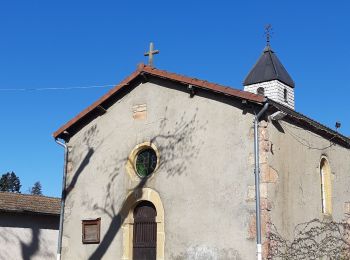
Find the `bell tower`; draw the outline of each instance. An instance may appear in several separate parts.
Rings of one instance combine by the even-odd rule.
[[[245,92],[246,91],[266,96],[266,97],[279,103],[294,110],[295,106],[294,97],[294,89],[295,85],[294,82],[272,49],[270,45],[270,35],[269,30],[266,34],[267,38],[267,44],[258,60],[246,77],[243,83]]]

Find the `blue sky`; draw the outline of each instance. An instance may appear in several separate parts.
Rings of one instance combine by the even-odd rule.
[[[66,90],[21,91],[6,91],[2,89],[79,87],[116,84],[133,71],[138,63],[148,61],[143,56],[151,40],[161,52],[155,58],[155,67],[207,80],[241,89],[243,80],[260,55],[265,45],[263,29],[265,24],[271,23],[274,31],[271,42],[272,47],[296,83],[296,110],[332,128],[338,119],[342,124],[341,132],[350,137],[349,107],[350,71],[349,61],[350,57],[350,3],[345,1],[167,1],[22,1],[13,0],[0,2],[0,95],[1,125],[0,174],[13,170],[21,179],[23,193],[36,181],[41,181],[45,195],[60,196],[63,161],[63,149],[54,142],[52,135],[54,131],[110,89],[101,88]]]

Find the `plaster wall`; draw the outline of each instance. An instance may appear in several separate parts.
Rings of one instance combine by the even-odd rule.
[[[247,230],[250,218],[254,212],[254,201],[247,201],[247,189],[254,185],[253,164],[253,144],[252,115],[241,108],[241,103],[221,97],[206,97],[210,94],[199,92],[192,98],[184,91],[185,87],[159,80],[141,84],[116,102],[105,114],[95,119],[69,140],[70,149],[67,178],[67,196],[64,220],[62,259],[122,259],[123,245],[123,234],[122,229],[126,214],[131,209],[126,207],[125,199],[132,192],[146,187],[157,191],[164,207],[165,231],[165,259],[255,259],[255,240],[248,237]],[[131,151],[139,144],[144,142],[151,142],[159,149],[160,163],[158,170],[144,183],[126,170],[127,159]],[[81,220],[92,219],[101,217],[101,244],[82,244],[81,237]]]
[[[2,213],[0,215],[0,260],[16,260],[20,259],[42,260],[56,259],[59,216],[50,216],[32,215],[13,213]]]
[[[289,123],[280,119],[278,129],[271,122],[268,127],[269,139],[271,149],[268,153],[268,164],[277,172],[278,178],[276,182],[268,184],[268,196],[273,205],[271,213],[271,218],[272,222],[277,228],[280,234],[289,240],[293,239],[295,227],[299,224],[311,221],[313,219],[318,219],[323,221],[332,220],[339,222],[345,219],[346,215],[345,208],[346,204],[349,200],[350,188],[350,150],[335,144],[318,135],[307,130]],[[324,215],[322,212],[320,163],[323,156],[327,158],[331,168],[332,190],[332,198],[333,212],[331,216]]]

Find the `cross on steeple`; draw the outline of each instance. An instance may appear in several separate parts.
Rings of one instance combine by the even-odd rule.
[[[272,26],[271,24],[267,24],[266,26],[265,24],[265,30],[266,42],[267,46],[270,46],[270,40],[272,33]]]
[[[150,42],[149,52],[147,52],[143,55],[146,56],[150,57],[149,58],[148,61],[148,65],[151,67],[153,67],[153,55],[158,54],[159,54],[159,50],[154,50],[154,46],[153,42]]]

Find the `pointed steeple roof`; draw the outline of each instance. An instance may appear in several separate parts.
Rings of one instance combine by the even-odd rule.
[[[244,86],[274,80],[278,80],[287,85],[293,88],[295,86],[294,82],[274,52],[268,44],[264,49],[262,54],[253,68],[249,73],[245,79],[243,83]]]

